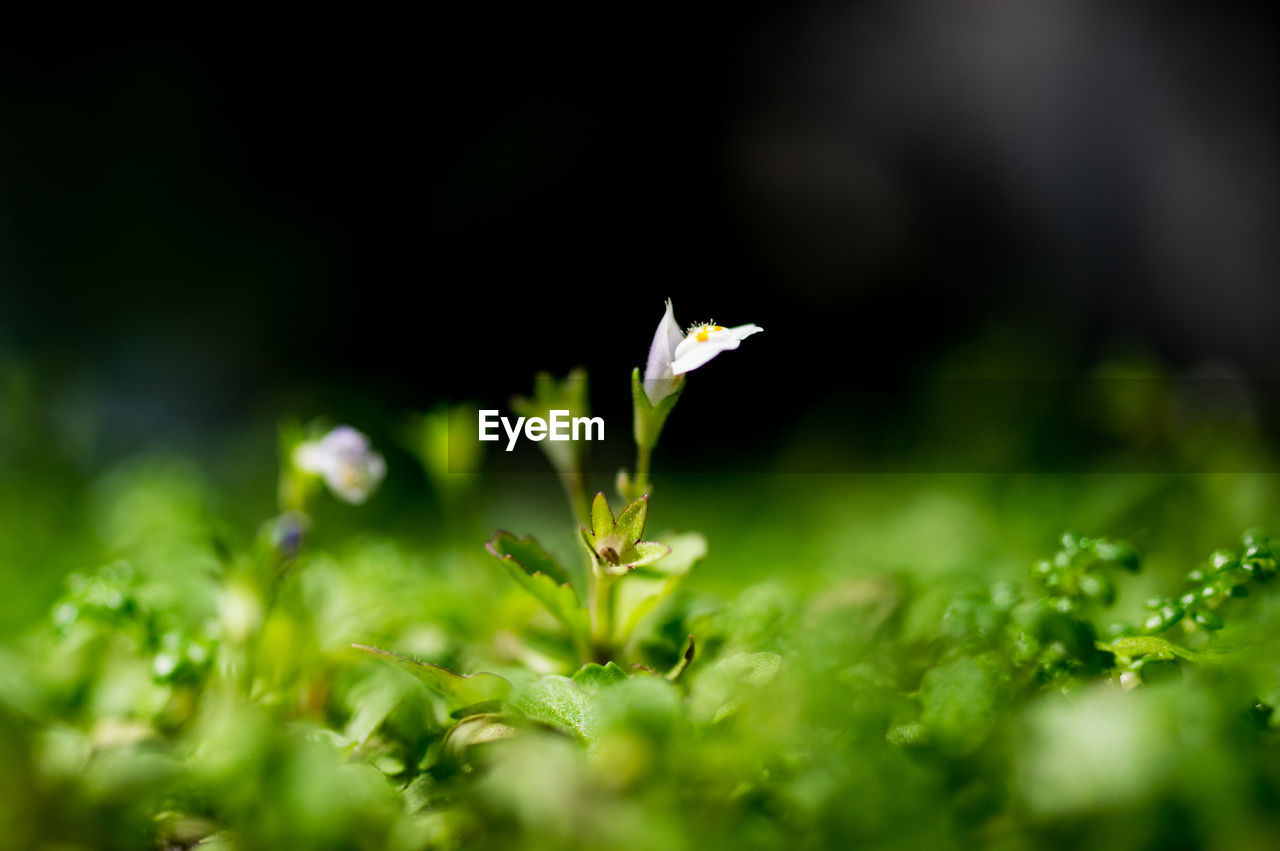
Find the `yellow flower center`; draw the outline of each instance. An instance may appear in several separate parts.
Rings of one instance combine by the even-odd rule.
[[[691,328],[689,334],[695,338],[698,342],[706,342],[711,332],[720,331],[724,330],[723,326],[711,324],[702,324]]]

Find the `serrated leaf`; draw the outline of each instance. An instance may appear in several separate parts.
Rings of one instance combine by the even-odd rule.
[[[495,557],[513,579],[537,600],[564,625],[576,643],[583,642],[588,627],[587,613],[573,588],[568,582],[568,575],[541,547],[533,537],[518,539],[508,533],[500,532],[485,547]]]
[[[454,713],[483,704],[497,704],[506,700],[510,693],[510,683],[498,675],[485,672],[468,675],[462,675],[441,667],[367,645],[353,644],[353,648],[389,662],[401,670],[412,676],[428,688],[448,701],[450,711]]]
[[[588,663],[578,670],[572,677],[573,682],[590,694],[603,687],[626,679],[628,675],[624,670],[615,663],[611,661],[603,666],[597,663]]]
[[[506,531],[498,531],[486,545],[489,552],[499,559],[508,558],[514,559],[527,574],[543,573],[559,585],[570,584],[570,577],[566,570],[560,566],[554,557],[545,550],[532,535],[520,539]]]
[[[530,720],[565,732],[583,741],[591,741],[596,736],[597,722],[587,694],[568,678],[554,675],[535,680],[511,698],[510,706]]]

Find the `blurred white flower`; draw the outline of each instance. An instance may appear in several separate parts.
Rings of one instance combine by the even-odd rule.
[[[674,391],[676,378],[705,364],[721,352],[736,349],[746,337],[763,330],[759,325],[749,324],[728,328],[710,323],[695,325],[686,333],[682,332],[674,316],[672,303],[667,299],[666,310],[653,338],[645,371],[643,386],[651,404],[655,405]]]
[[[363,503],[376,489],[384,477],[386,470],[384,457],[373,449],[367,437],[356,429],[345,425],[334,428],[318,440],[302,442],[293,451],[292,462],[298,470],[321,476],[334,494],[345,501],[357,505]]]

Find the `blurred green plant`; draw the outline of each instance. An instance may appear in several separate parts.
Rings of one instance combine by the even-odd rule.
[[[652,491],[647,460],[688,378],[656,371],[662,416],[636,371],[637,466],[620,478],[621,504],[589,491],[580,457],[548,456],[570,499],[572,533],[541,540],[573,546],[577,559],[504,531],[462,547],[433,527],[387,530],[378,512],[385,463],[362,434],[318,422],[281,427],[278,513],[243,530],[220,516],[257,496],[221,493],[195,465],[168,457],[122,463],[84,489],[87,523],[77,528],[63,503],[38,499],[101,568],[70,572],[42,622],[0,647],[0,848],[72,848],[825,848],[1270,847],[1280,793],[1275,706],[1280,699],[1280,599],[1262,592],[1276,570],[1274,542],[1251,529],[1236,549],[1182,562],[1216,527],[1275,511],[1274,483],[1261,477],[919,478],[769,480],[768,489],[732,488],[700,476],[662,482],[661,510],[695,519],[709,533],[649,531]],[[451,488],[444,412],[410,432],[438,491]],[[1151,528],[1141,554],[1127,537],[1065,534],[1049,558],[1031,561],[1028,542],[1048,540],[1066,517],[1103,530]],[[584,374],[540,379],[529,405],[587,404]],[[0,481],[0,525],[35,510],[13,495],[45,472]],[[666,318],[654,338],[659,366],[686,341]],[[13,584],[41,563],[32,555],[3,575]]]

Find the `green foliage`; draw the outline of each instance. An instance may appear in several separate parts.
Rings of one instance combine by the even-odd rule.
[[[508,533],[499,532],[485,545],[488,552],[496,558],[516,582],[543,605],[565,628],[578,647],[583,646],[588,628],[585,609],[570,583],[569,574],[538,543],[531,535],[519,540]]]
[[[0,846],[20,848],[532,848],[1002,848],[1265,847],[1279,799],[1280,601],[1266,589],[1277,568],[1272,540],[1251,529],[1233,549],[1213,549],[1219,531],[1280,512],[1266,477],[1071,477],[837,480],[825,475],[738,488],[705,473],[665,483],[658,502],[634,493],[616,517],[603,494],[578,506],[559,536],[536,500],[498,503],[539,536],[496,533],[484,549],[422,508],[381,513],[376,499],[356,510],[282,470],[289,509],[273,517],[273,494],[215,486],[195,465],[170,458],[128,462],[81,484],[83,518],[61,500],[46,500],[76,566],[0,647]],[[0,524],[35,515],[40,477],[0,481]],[[1068,520],[1103,530],[1147,529],[1142,552],[1123,538],[1064,535],[1047,559],[1031,558]],[[694,521],[704,532],[664,531],[643,547],[650,516]],[[35,574],[45,562],[34,549],[6,578]],[[538,539],[584,558],[581,566],[560,561]],[[539,405],[567,387],[540,378]],[[466,529],[488,518],[478,493]]]
[[[409,674],[432,691],[446,699],[451,715],[474,714],[473,710],[503,704],[510,692],[510,684],[500,676],[488,673],[460,675],[444,668],[373,647],[355,644],[355,649],[392,663],[399,669]]]

